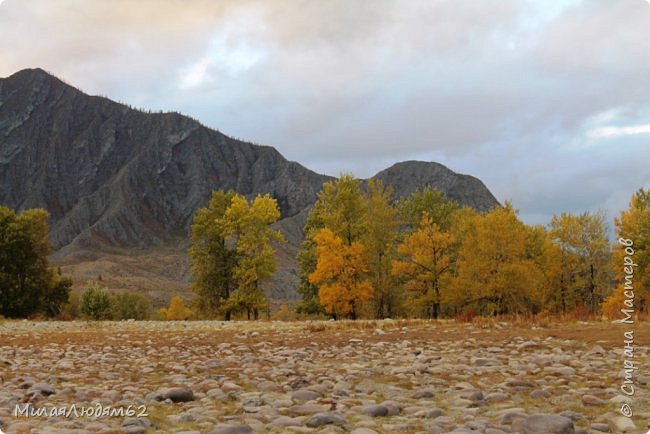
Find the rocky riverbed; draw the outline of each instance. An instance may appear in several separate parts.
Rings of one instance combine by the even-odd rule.
[[[349,322],[52,322],[0,321],[0,430],[6,433],[266,433],[486,433],[646,433],[650,419],[650,324],[621,325],[606,322],[550,324],[492,322],[468,323],[388,320]],[[635,364],[629,380],[635,395],[627,397],[620,389],[625,380],[625,359]],[[633,358],[625,357],[623,331],[634,329]],[[634,416],[623,418],[620,408],[627,404]]]

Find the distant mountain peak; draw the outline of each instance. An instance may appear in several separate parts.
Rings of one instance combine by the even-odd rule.
[[[399,162],[376,174],[373,178],[382,180],[386,184],[390,184],[399,195],[406,196],[418,189],[429,187],[437,189],[444,193],[447,197],[456,201],[462,205],[470,206],[480,211],[486,211],[499,205],[498,201],[481,181],[473,176],[456,173],[442,164],[435,162],[411,161]]]

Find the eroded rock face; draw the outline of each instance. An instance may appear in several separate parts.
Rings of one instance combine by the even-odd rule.
[[[166,242],[173,238],[186,236],[194,210],[207,204],[211,190],[234,189],[243,194],[271,193],[278,201],[284,218],[294,216],[313,203],[322,184],[327,178],[285,159],[273,148],[242,142],[210,129],[187,117],[172,113],[151,114],[132,109],[104,98],[88,96],[40,70],[24,70],[0,82],[0,202],[14,208],[46,207],[53,217],[51,241],[58,249],[73,242],[96,243],[132,247],[145,247]]]
[[[212,190],[231,189],[248,196],[269,193],[278,200],[283,219],[276,225],[286,234],[289,244],[281,253],[278,277],[286,288],[295,277],[295,256],[308,210],[315,201],[323,183],[331,178],[314,172],[295,162],[288,161],[274,148],[240,141],[203,126],[191,118],[175,113],[149,113],[114,102],[106,98],[87,95],[39,69],[29,69],[0,80],[0,204],[16,209],[43,207],[51,213],[51,241],[62,257],[80,250],[100,251],[116,247],[141,249],[172,245],[187,239],[192,218],[197,209],[207,205]],[[462,204],[484,211],[499,204],[482,182],[470,176],[460,175],[437,163],[407,162],[397,164],[374,177],[394,187],[396,197],[405,196],[417,189],[428,185],[439,189]]]

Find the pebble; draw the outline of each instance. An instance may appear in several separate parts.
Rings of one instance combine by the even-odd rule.
[[[619,434],[633,433],[636,432],[637,428],[636,424],[629,418],[621,416],[617,416],[609,419],[609,426],[612,432]]]
[[[254,432],[252,428],[248,425],[230,425],[226,424],[217,426],[214,430],[210,431],[210,434],[249,434]]]
[[[325,412],[314,414],[306,423],[306,425],[311,428],[320,427],[320,426],[332,424],[341,426],[346,424],[347,420],[341,413],[335,412]]]
[[[572,420],[563,416],[549,414],[538,414],[529,416],[518,422],[513,424],[513,431],[521,430],[525,434],[574,434],[575,432]]]
[[[169,399],[173,402],[186,402],[194,400],[194,395],[193,391],[188,388],[184,387],[175,387],[169,389],[163,393],[163,399]]]
[[[387,416],[389,411],[387,407],[386,406],[378,405],[369,405],[361,408],[361,412],[366,415],[374,418],[375,417],[380,417]]]

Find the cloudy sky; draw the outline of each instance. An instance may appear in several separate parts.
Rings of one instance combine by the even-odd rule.
[[[650,188],[650,3],[645,0],[420,0],[260,0],[256,1],[150,0],[0,0],[0,77],[28,67],[42,67],[88,93],[103,95],[147,110],[178,110],[230,135],[273,146],[289,158],[319,172],[336,175],[346,171],[365,178],[398,161],[413,159],[441,162],[456,171],[480,177],[501,202],[511,199],[527,223],[546,223],[554,213],[606,210],[611,218],[628,204],[631,194],[641,187]]]

